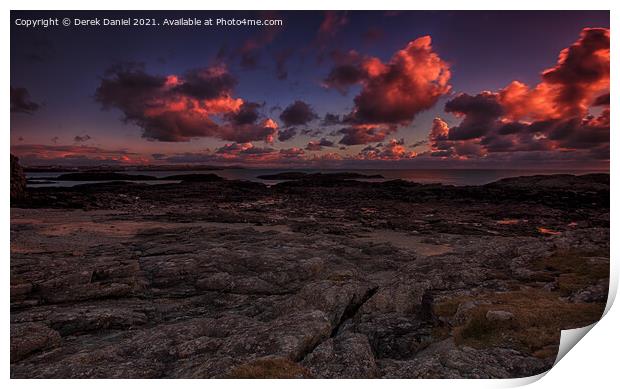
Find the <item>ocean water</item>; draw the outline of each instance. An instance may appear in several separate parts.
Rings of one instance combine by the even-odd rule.
[[[228,169],[205,171],[119,171],[126,174],[135,174],[148,175],[160,178],[178,174],[199,174],[212,173],[229,180],[244,180],[274,184],[282,181],[272,180],[261,180],[258,176],[292,171],[310,173],[328,173],[351,172],[369,175],[382,175],[384,179],[364,179],[364,181],[382,181],[398,179],[425,184],[436,183],[455,186],[482,185],[505,178],[522,176],[560,174],[608,173],[608,171],[586,170],[579,171],[559,170],[517,170],[467,169],[362,169]],[[54,182],[44,183],[30,183],[29,186],[34,187],[74,186],[79,184],[103,182],[105,181],[53,181],[54,177],[64,173],[61,172],[34,172],[25,174],[29,180],[50,180]],[[140,182],[153,185],[180,182],[171,180],[164,180],[155,182],[145,181],[130,181],[133,182]]]

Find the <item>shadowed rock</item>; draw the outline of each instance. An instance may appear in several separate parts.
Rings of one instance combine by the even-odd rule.
[[[11,201],[15,201],[24,200],[26,193],[26,179],[23,171],[18,161],[18,158],[11,154],[10,157],[10,195]]]

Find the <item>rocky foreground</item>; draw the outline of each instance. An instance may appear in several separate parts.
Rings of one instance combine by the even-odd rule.
[[[131,184],[122,182],[71,187],[27,189],[25,195],[14,199],[11,211],[11,376],[15,378],[261,378],[265,377],[370,378],[485,378],[530,376],[550,369],[556,357],[561,329],[580,327],[600,319],[607,297],[609,266],[609,175],[558,175],[508,179],[481,187],[455,187],[394,181],[374,183],[337,178],[305,177],[271,186],[249,182],[187,178],[179,184]]]

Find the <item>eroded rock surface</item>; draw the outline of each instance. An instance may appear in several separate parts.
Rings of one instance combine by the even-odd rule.
[[[330,180],[312,183],[302,180],[271,186],[235,181],[209,180],[152,186],[136,184],[87,185],[70,188],[29,189],[27,204],[11,210],[11,376],[15,378],[198,378],[237,377],[404,378],[517,377],[537,374],[553,366],[561,329],[585,326],[599,318],[606,300],[609,265],[609,176],[594,176],[511,179],[482,187],[450,187],[399,182],[376,183]]]

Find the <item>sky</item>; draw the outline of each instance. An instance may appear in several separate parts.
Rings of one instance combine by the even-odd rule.
[[[470,11],[403,11],[167,12],[15,12],[11,12],[11,150],[26,165],[206,164],[269,167],[357,167],[361,168],[466,167],[609,169],[609,11],[516,11],[494,12]],[[280,26],[165,26],[164,18],[282,20]],[[75,26],[74,19],[155,18],[156,26]],[[70,17],[72,26],[24,27],[21,21]]]

